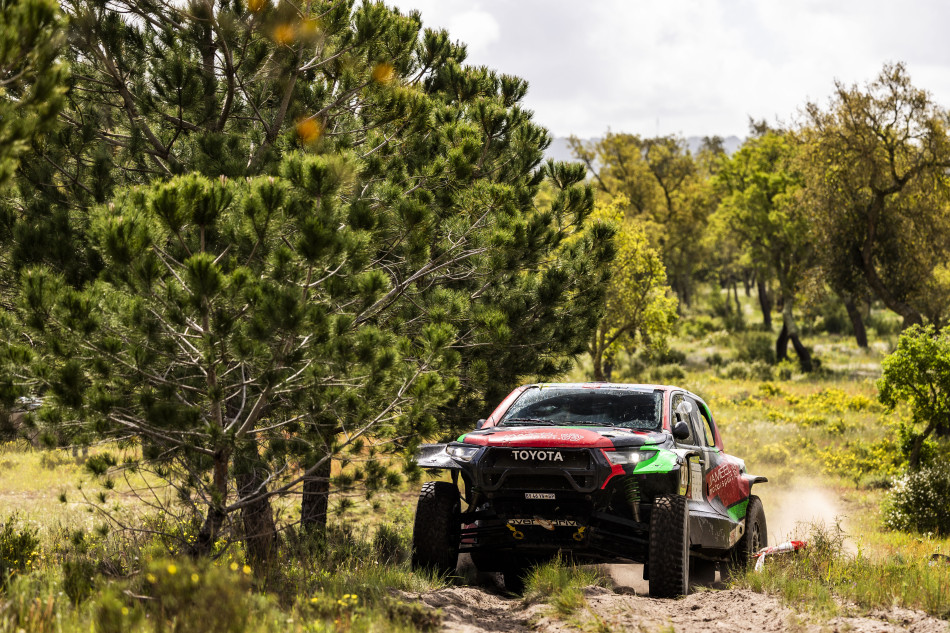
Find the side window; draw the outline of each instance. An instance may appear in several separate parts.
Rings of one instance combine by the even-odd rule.
[[[701,405],[697,406],[701,416],[701,428],[702,428],[706,445],[710,447],[715,447],[715,435],[712,428],[712,423],[708,416],[706,408]]]
[[[671,406],[673,413],[673,418],[670,424],[674,425],[680,421],[685,421],[690,431],[689,437],[677,443],[688,445],[696,445],[696,436],[691,418],[690,408],[695,410],[695,405],[687,400],[683,394],[675,394],[672,399]]]
[[[687,396],[686,401],[691,405],[690,416],[690,422],[694,439],[694,444],[700,446],[704,445],[709,446],[705,441],[705,436],[703,431],[704,427],[704,419],[700,413],[700,405],[692,398]]]

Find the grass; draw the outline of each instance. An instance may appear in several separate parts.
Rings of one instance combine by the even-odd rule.
[[[544,602],[552,607],[554,614],[563,617],[570,616],[586,605],[583,588],[590,586],[609,586],[609,581],[593,567],[580,567],[566,563],[559,557],[551,561],[534,567],[530,570],[525,578],[525,588],[523,600],[525,604]]]
[[[950,564],[930,564],[928,547],[913,547],[907,534],[896,538],[907,541],[887,555],[874,545],[853,555],[843,550],[844,534],[835,526],[813,525],[808,535],[809,546],[803,554],[769,558],[761,572],[750,571],[737,581],[737,585],[780,595],[785,603],[797,609],[816,613],[824,617],[840,616],[846,609],[841,605],[850,603],[866,610],[882,608],[887,609],[895,605],[920,610],[943,619],[950,619]]]
[[[148,482],[118,480],[114,490],[105,491],[84,471],[83,460],[63,451],[36,450],[22,443],[0,444],[0,521],[16,512],[15,533],[35,533],[40,546],[11,560],[30,560],[9,579],[0,597],[0,631],[188,631],[193,623],[209,624],[190,615],[210,604],[223,606],[214,630],[280,631],[431,631],[439,626],[439,614],[392,596],[391,591],[420,592],[445,586],[447,580],[410,571],[407,561],[417,488],[378,493],[373,499],[337,496],[332,527],[326,539],[311,540],[289,529],[285,534],[280,566],[264,573],[263,585],[246,573],[239,546],[214,561],[197,562],[172,555],[159,541],[101,531],[102,520],[82,498],[109,494],[109,509],[126,514],[142,511],[132,491]],[[862,609],[888,608],[895,604],[950,619],[950,565],[929,565],[932,553],[950,554],[950,539],[882,530],[879,509],[889,481],[901,465],[895,430],[903,412],[886,413],[876,401],[880,359],[894,346],[886,317],[877,319],[884,334],[866,351],[858,350],[846,336],[810,333],[804,338],[821,362],[822,370],[805,376],[791,363],[776,365],[765,362],[770,335],[752,331],[736,334],[702,325],[676,339],[664,358],[619,354],[614,380],[674,382],[700,394],[710,405],[729,452],[745,459],[749,472],[768,476],[772,483],[760,488],[774,538],[788,536],[779,530],[781,509],[796,509],[819,493],[831,497],[848,534],[824,526],[799,526],[811,545],[804,555],[771,558],[762,573],[741,575],[737,584],[778,595],[801,612],[827,617],[843,613],[846,602]],[[551,616],[583,631],[609,631],[608,625],[587,606],[583,587],[608,584],[596,571],[557,561],[533,568],[526,579],[525,603],[544,603]],[[300,503],[293,498],[275,505],[280,521],[293,524]],[[743,297],[747,326],[754,324],[754,312]],[[569,379],[587,380],[584,361]]]
[[[310,539],[300,535],[288,535],[280,564],[267,572],[266,593],[247,565],[233,557],[197,561],[186,557],[168,557],[160,544],[144,539],[133,543],[117,535],[95,535],[78,538],[51,537],[41,544],[36,557],[9,579],[0,604],[0,633],[20,631],[174,631],[182,633],[205,631],[256,631],[343,632],[395,631],[401,633],[435,631],[441,624],[441,613],[392,596],[392,590],[423,592],[444,586],[444,579],[411,571],[406,562],[379,564],[380,553],[365,533],[349,530],[346,525],[334,524],[325,539]],[[31,532],[22,523],[13,533]],[[114,558],[120,544],[122,560]]]

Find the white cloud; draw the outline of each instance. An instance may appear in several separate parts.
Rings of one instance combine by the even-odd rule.
[[[452,39],[456,39],[466,43],[470,54],[480,54],[500,38],[501,32],[500,26],[491,13],[478,10],[471,10],[451,17],[448,23],[448,29]]]
[[[469,63],[484,64],[525,78],[531,83],[525,106],[535,111],[537,120],[558,135],[596,136],[608,129],[646,134],[745,135],[749,117],[789,121],[808,100],[823,102],[832,93],[834,80],[862,84],[873,79],[886,61],[906,61],[914,84],[931,91],[937,100],[950,107],[950,47],[945,45],[944,27],[950,17],[950,5],[933,0],[906,0],[898,5],[888,0],[640,0],[595,0],[582,4],[560,0],[390,0],[402,8],[420,8],[425,24],[449,28],[452,37],[469,43]]]

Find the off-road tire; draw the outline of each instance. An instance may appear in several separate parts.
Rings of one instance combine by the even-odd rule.
[[[766,521],[763,506],[759,498],[752,494],[747,505],[745,530],[743,535],[730,551],[730,560],[727,566],[729,574],[740,573],[755,563],[755,555],[761,549],[768,546]]]
[[[446,575],[453,573],[456,569],[458,557],[461,526],[460,511],[460,498],[457,486],[447,482],[428,482],[423,485],[418,500],[413,532],[412,547],[412,565],[414,569],[427,569]]]
[[[689,584],[689,515],[686,497],[677,495],[656,497],[653,505],[650,524],[649,545],[649,587],[651,597],[673,598],[688,594]]]

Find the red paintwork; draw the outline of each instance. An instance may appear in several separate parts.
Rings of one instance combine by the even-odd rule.
[[[531,385],[524,385],[517,388],[508,395],[496,408],[491,415],[487,418],[485,423],[482,428],[489,428],[495,426],[503,416],[507,410],[522,392],[526,390]]]
[[[727,508],[749,497],[751,487],[749,482],[742,474],[740,464],[724,455],[723,463],[706,473],[705,479],[707,494],[710,501],[718,497],[723,505]]]
[[[611,464],[611,472],[602,485],[601,490],[605,489],[609,481],[614,477],[620,475],[624,475],[625,473],[622,465],[618,464]],[[602,454],[603,452],[605,458],[607,458],[606,454],[608,450],[614,450],[612,449],[602,449]],[[609,457],[608,460],[609,463]]]
[[[531,428],[518,428],[487,434],[467,434],[464,443],[483,446],[548,448],[555,447],[567,448],[572,447],[599,447],[612,448],[612,442],[607,438],[596,432],[585,429],[562,427],[535,427]]]

